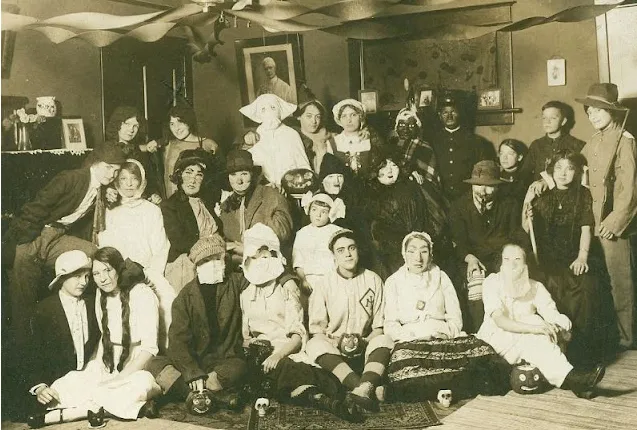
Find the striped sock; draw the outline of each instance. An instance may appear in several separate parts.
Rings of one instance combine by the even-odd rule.
[[[317,358],[317,363],[323,368],[333,373],[349,391],[359,385],[360,381],[360,378],[343,359],[341,356],[332,354],[325,354]]]
[[[361,378],[361,382],[370,382],[375,386],[381,385],[383,376],[385,372],[386,366],[389,361],[391,352],[388,348],[378,348],[372,352],[369,356]]]

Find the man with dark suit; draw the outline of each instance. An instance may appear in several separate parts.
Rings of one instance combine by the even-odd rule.
[[[438,114],[443,127],[432,135],[431,142],[437,161],[444,195],[451,203],[471,188],[463,181],[470,176],[473,166],[478,162],[484,160],[495,160],[496,156],[494,146],[485,139],[477,135],[464,124],[460,106],[455,98],[449,96],[443,97],[438,107]]]
[[[94,351],[100,335],[96,319],[94,305],[95,301],[94,296],[84,294],[88,284],[91,261],[84,252],[77,250],[62,253],[55,262],[56,276],[48,287],[53,290],[57,290],[57,294],[51,295],[39,303],[31,320],[31,345],[28,359],[29,369],[25,377],[29,391],[41,405],[46,406],[59,400],[59,394],[49,385],[70,371],[83,369]]]
[[[9,286],[12,337],[15,342],[16,350],[20,349],[20,343],[28,339],[30,318],[38,299],[43,267],[53,268],[54,263],[61,254],[70,250],[80,250],[91,256],[97,248],[91,243],[94,227],[98,227],[103,220],[105,187],[114,180],[122,163],[127,160],[123,152],[117,145],[105,144],[93,151],[93,161],[90,166],[74,170],[63,171],[57,175],[36,195],[35,199],[23,206],[20,213],[12,220],[8,230],[2,239],[2,264],[6,267],[13,265]]]

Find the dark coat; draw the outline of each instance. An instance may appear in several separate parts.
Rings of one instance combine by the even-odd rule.
[[[199,239],[199,230],[195,216],[186,194],[180,189],[168,199],[163,201],[160,206],[162,212],[166,234],[171,245],[168,256],[168,263],[173,262],[180,254],[189,253],[191,248]],[[221,223],[214,210],[215,202],[209,199],[201,198],[204,204],[215,220],[221,231]]]
[[[169,345],[167,354],[175,368],[180,372],[187,383],[206,376],[207,372],[202,369],[204,357],[209,356],[220,359],[243,356],[242,346],[243,340],[240,301],[240,292],[247,287],[248,281],[240,274],[233,274],[225,281],[217,285],[216,302],[217,316],[220,338],[211,340],[208,315],[200,289],[200,284],[197,278],[186,285],[172,303],[172,321],[169,331]]]
[[[553,141],[546,135],[533,141],[530,145],[527,153],[522,161],[521,170],[521,176],[528,181],[527,186],[533,181],[541,178],[540,173],[546,170],[548,163],[558,150],[571,150],[579,153],[583,149],[585,142],[565,133]]]
[[[15,257],[15,247],[20,244],[29,243],[37,238],[45,225],[55,222],[61,218],[74,212],[83,200],[90,184],[90,169],[87,167],[79,169],[63,171],[56,175],[44,188],[40,190],[32,201],[24,205],[17,217],[13,219],[7,232],[2,237],[2,264],[12,265]],[[89,240],[92,229],[93,210],[89,210],[82,218],[73,224],[71,234]]]
[[[497,197],[493,208],[485,215],[480,214],[474,204],[471,191],[458,199],[451,205],[451,229],[458,259],[463,262],[467,254],[473,254],[486,266],[488,273],[497,272],[499,268],[499,263],[502,249],[504,245],[512,241],[526,245],[527,237],[521,227],[521,213],[517,204],[513,200]]]
[[[77,359],[69,324],[58,293],[46,298],[39,303],[31,320],[31,340],[28,360],[30,360],[29,373],[25,378],[28,384],[27,389],[41,383],[50,384],[72,370],[76,370]],[[88,329],[88,338],[85,343],[84,350],[84,363],[88,362],[94,351],[100,338],[100,334],[95,315],[95,298],[92,294],[84,297],[86,306]]]

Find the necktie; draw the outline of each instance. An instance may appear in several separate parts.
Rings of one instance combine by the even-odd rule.
[[[77,355],[77,370],[81,370],[84,366],[84,346],[85,342],[84,333],[84,327],[82,307],[82,302],[79,300],[75,302],[74,309],[74,315],[72,331],[72,335],[74,343],[75,350]]]

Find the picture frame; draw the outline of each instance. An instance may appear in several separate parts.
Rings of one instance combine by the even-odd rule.
[[[359,96],[359,101],[363,104],[366,114],[373,114],[378,112],[378,90],[359,90],[358,94]]]
[[[433,90],[431,89],[427,89],[425,90],[421,90],[419,93],[418,103],[418,107],[425,107],[432,106],[433,104],[434,97]]]
[[[566,85],[566,77],[565,58],[555,58],[547,60],[547,80],[548,86],[562,86]]]
[[[64,140],[63,149],[74,150],[82,150],[87,149],[87,144],[84,126],[82,118],[62,118],[63,142]]]
[[[301,85],[305,80],[302,45],[302,36],[298,34],[290,34],[286,35],[254,39],[235,40],[235,47],[241,96],[243,105],[251,104],[260,94],[271,92],[289,102],[296,104],[298,100],[298,92]]]
[[[502,109],[502,93],[501,89],[486,89],[478,92],[477,102],[478,104],[478,110],[498,110]]]

